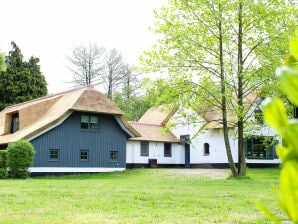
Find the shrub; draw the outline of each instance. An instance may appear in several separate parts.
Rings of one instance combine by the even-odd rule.
[[[7,171],[8,165],[7,154],[7,150],[0,150],[0,179],[3,179],[7,178]]]
[[[35,152],[33,147],[32,144],[25,140],[19,140],[19,141],[12,143],[9,144],[7,149],[8,151],[8,164],[13,178],[27,178],[29,175],[28,169],[31,165],[32,167]]]
[[[282,162],[282,168],[280,176],[280,193],[278,196],[278,202],[293,223],[298,223],[298,148],[298,118],[288,119],[285,108],[281,99],[275,98],[269,101],[268,100],[264,108],[264,117],[270,126],[276,130],[278,134],[282,137],[284,144],[277,147],[279,157]],[[286,59],[285,66],[277,69],[276,74],[285,93],[289,101],[296,107],[298,107],[298,66],[297,68],[298,60],[298,35],[290,41],[290,56]],[[267,209],[261,206],[266,215],[276,223],[280,223],[279,219]]]

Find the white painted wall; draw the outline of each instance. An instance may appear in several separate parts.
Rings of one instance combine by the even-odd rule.
[[[198,134],[197,133],[201,125],[203,125],[204,121],[198,117],[197,124],[187,123],[187,118],[181,119],[175,114],[170,121],[176,123],[176,127],[171,130],[176,137],[180,138],[181,135],[190,135],[191,140],[190,151],[190,164],[213,164],[228,163],[222,130],[218,129],[210,129]],[[149,157],[140,157],[140,141],[127,141],[127,163],[135,163],[148,164],[148,159],[157,159],[158,164],[185,164],[185,150],[184,145],[172,143],[172,157],[164,157],[164,142],[149,142]],[[236,128],[230,128],[230,135],[229,139],[234,162],[238,162],[238,152]],[[267,126],[260,126],[256,125],[254,129],[250,129],[252,135],[275,136],[275,132]],[[247,160],[247,163],[264,163],[276,164],[280,163],[280,159],[269,160],[261,159]],[[204,155],[204,143],[208,143],[210,146],[209,151],[210,151],[209,155]]]
[[[181,145],[176,143],[172,143],[172,156],[170,157],[164,157],[164,143],[162,142],[149,142],[149,156],[141,156],[141,142],[139,141],[134,141],[128,140],[127,143],[126,159],[126,163],[143,164],[148,164],[149,159],[157,159],[157,163],[160,164],[184,164],[185,160],[185,158],[184,145]]]
[[[205,130],[197,135],[197,133],[201,125],[203,125],[203,120],[198,118],[197,123],[195,124],[187,123],[186,119],[182,120],[176,117],[171,118],[179,124],[172,131],[179,139],[181,135],[190,135],[191,140],[190,153],[190,164],[223,163],[228,163],[223,135],[222,130],[218,129],[213,129]],[[238,151],[237,132],[236,128],[230,128],[230,134],[229,139],[234,162],[238,162]],[[276,134],[273,129],[267,126],[256,126],[249,134],[256,135],[271,136],[275,136]],[[252,160],[246,159],[247,163],[261,163],[265,164],[268,163],[272,164],[276,164],[281,163],[279,159],[270,160],[262,159],[257,160],[257,159]],[[210,147],[210,153],[208,156],[204,155],[204,143],[209,143]],[[282,142],[280,138],[276,137],[280,142]]]
[[[190,163],[193,164],[224,163],[228,163],[223,136],[219,129],[214,129],[206,130],[202,133],[196,136],[199,127],[191,124],[185,125],[177,125],[175,129],[171,131],[179,138],[182,135],[190,135],[191,140],[190,151]],[[232,135],[230,138],[230,143],[233,157],[235,162],[238,162],[237,151],[237,141]],[[209,155],[204,155],[204,143],[208,143],[210,146],[209,151],[210,151]]]

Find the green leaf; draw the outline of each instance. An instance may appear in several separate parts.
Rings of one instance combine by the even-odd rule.
[[[283,105],[282,100],[278,98],[273,99],[267,98],[263,103],[264,107],[263,105],[264,118],[268,123],[271,127],[278,131],[279,134],[283,136],[283,128],[289,126],[289,124],[285,108]]]
[[[279,218],[275,216],[272,212],[261,203],[260,202],[256,202],[256,205],[259,209],[260,210],[263,212],[266,217],[267,218],[275,223],[280,223],[280,222]]]
[[[296,223],[298,222],[298,180],[297,182],[298,176],[298,166],[296,162],[292,161],[285,164],[284,165],[282,170],[281,171],[280,182],[281,186],[282,196],[280,199],[280,204],[286,212],[290,219]]]
[[[298,58],[298,37],[293,37],[290,41],[289,45],[290,49],[291,56],[292,54],[295,58],[297,62]]]
[[[288,66],[289,66],[293,65],[297,62],[294,56],[292,55],[290,55],[286,57],[285,61],[285,65]]]
[[[298,88],[297,90],[298,84],[298,72],[295,70],[289,67],[284,66],[282,67],[281,67],[276,70],[276,74],[279,80],[284,91],[287,95],[290,101],[297,106],[298,106]]]

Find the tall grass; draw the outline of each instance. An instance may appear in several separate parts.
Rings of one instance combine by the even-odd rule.
[[[123,172],[86,175],[76,175],[57,177],[48,177],[32,178],[25,180],[15,180],[9,179],[0,181],[0,223],[266,223],[264,216],[255,206],[255,201],[260,201],[270,209],[277,213],[281,213],[275,200],[272,186],[278,186],[279,169],[248,169],[249,179],[213,179],[196,175],[175,175],[167,169],[134,169]]]

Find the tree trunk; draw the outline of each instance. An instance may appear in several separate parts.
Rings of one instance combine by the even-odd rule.
[[[219,43],[220,63],[220,74],[221,94],[222,107],[223,125],[223,133],[227,156],[231,172],[234,177],[238,176],[235,164],[233,158],[230,145],[227,121],[227,112],[226,93],[226,89],[224,67],[223,50],[223,46],[222,25],[222,20],[221,22],[222,16],[222,11],[221,4],[219,4],[219,21],[218,25],[219,37]]]
[[[112,95],[113,81],[112,75],[111,72],[109,76],[108,87],[108,98],[111,99],[112,99]]]
[[[237,112],[238,119],[237,123],[238,129],[238,176],[245,176],[246,174],[246,165],[244,149],[243,140],[243,119],[244,115],[243,106],[243,54],[242,43],[243,33],[242,12],[243,6],[241,0],[239,4],[238,19],[239,20],[238,27],[238,75],[237,73],[238,79],[238,99],[237,101],[239,110]]]

